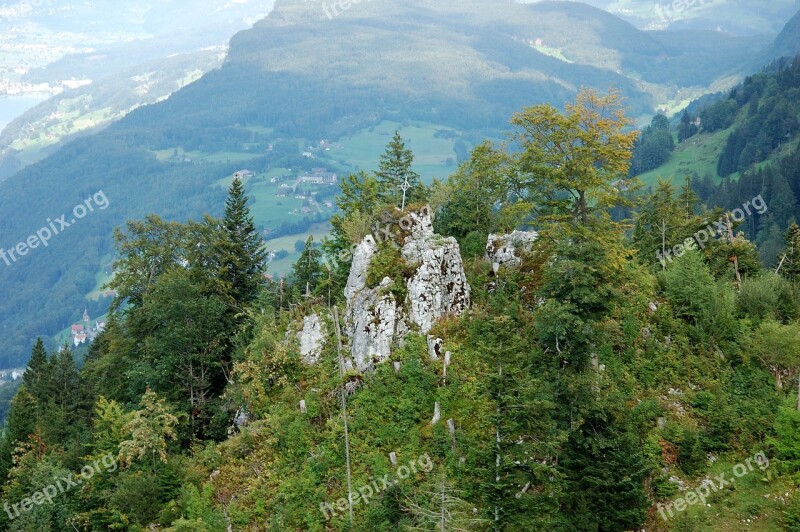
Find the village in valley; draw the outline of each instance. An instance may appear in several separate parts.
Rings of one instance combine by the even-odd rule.
[[[97,320],[93,323],[89,316],[88,309],[84,309],[84,312],[80,322],[72,325],[70,328],[69,343],[70,347],[75,348],[85,344],[90,343],[101,333],[105,330],[106,322]],[[60,346],[59,350],[64,348]]]

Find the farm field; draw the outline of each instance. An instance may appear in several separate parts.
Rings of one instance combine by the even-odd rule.
[[[716,183],[720,179],[717,173],[717,162],[732,129],[728,129],[710,134],[703,134],[697,135],[678,145],[667,163],[656,169],[637,176],[645,186],[655,186],[659,177],[681,184],[684,177],[694,172],[701,178],[709,174]]]

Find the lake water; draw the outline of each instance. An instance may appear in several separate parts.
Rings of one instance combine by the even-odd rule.
[[[4,129],[6,125],[29,109],[48,98],[50,96],[44,95],[30,96],[0,97],[0,132]]]

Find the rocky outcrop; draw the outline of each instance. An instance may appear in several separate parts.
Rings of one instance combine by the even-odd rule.
[[[500,266],[504,266],[515,267],[521,265],[521,254],[532,251],[534,242],[538,237],[538,233],[534,231],[518,231],[516,230],[508,234],[489,234],[486,248],[486,256],[491,263]]]
[[[432,361],[438,359],[442,351],[443,344],[443,340],[441,338],[437,338],[430,335],[427,335],[427,342],[429,357]]]
[[[392,346],[399,341],[412,329],[426,335],[439,319],[446,315],[461,314],[469,307],[471,291],[466,279],[458,245],[454,238],[445,238],[434,234],[430,213],[428,209],[406,213],[396,224],[396,231],[390,233],[400,241],[392,243],[400,247],[400,254],[410,273],[403,278],[407,293],[403,301],[396,301],[396,292],[389,291],[394,282],[390,277],[384,278],[377,287],[368,287],[366,282],[369,265],[379,249],[372,234],[368,236],[356,247],[345,291],[347,306],[345,318],[345,334],[350,340],[353,365],[361,371],[390,356]]]
[[[318,314],[312,314],[303,318],[303,327],[297,334],[298,339],[300,346],[300,353],[306,364],[317,364],[324,345],[326,341],[326,336],[323,323]]]
[[[345,319],[345,333],[351,340],[352,364],[361,371],[389,357],[394,338],[399,335],[399,308],[392,293],[385,291],[392,282],[390,278],[385,278],[379,286],[374,289],[364,288],[354,293],[352,300],[348,300],[348,307]]]
[[[402,257],[409,263],[418,265],[412,277],[407,281],[408,295],[406,303],[407,316],[425,335],[441,317],[447,314],[460,314],[470,306],[470,290],[464,271],[458,245],[454,238],[437,238],[431,231],[431,236],[410,240],[402,247]]]
[[[352,256],[350,272],[344,292],[346,300],[350,302],[358,292],[362,291],[366,286],[367,274],[369,265],[372,258],[378,251],[377,243],[372,235],[367,235],[355,249]]]

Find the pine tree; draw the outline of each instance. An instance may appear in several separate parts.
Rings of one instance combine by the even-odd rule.
[[[670,182],[659,179],[656,190],[646,198],[637,218],[633,238],[633,244],[638,250],[641,262],[647,265],[651,265],[655,268],[658,264],[657,257],[666,257],[676,244],[682,243],[683,233],[682,235],[683,218],[681,206],[674,198],[674,189]],[[667,267],[664,262],[660,268]]]
[[[443,474],[427,485],[425,490],[420,490],[416,495],[418,500],[408,500],[407,512],[412,516],[412,525],[407,526],[407,530],[445,532],[449,531],[462,532],[485,530],[489,524],[487,520],[476,517],[473,512],[473,505],[461,498],[458,492]]]
[[[294,279],[297,288],[301,294],[313,293],[315,289],[322,279],[326,276],[326,272],[320,263],[322,253],[318,248],[314,246],[313,236],[309,236],[300,257],[293,267]]]
[[[239,178],[234,178],[228,192],[223,223],[223,228],[227,238],[226,254],[223,275],[230,284],[234,300],[241,305],[253,302],[257,297],[264,278],[265,266],[265,252],[262,246],[263,242],[256,228],[248,206],[243,184]]]
[[[15,449],[19,442],[27,442],[29,436],[38,432],[36,416],[31,413],[37,412],[38,406],[34,398],[23,385],[11,401],[6,423],[0,443],[0,483],[4,483],[13,464],[12,457]]]
[[[608,531],[617,530],[634,530],[640,528],[646,517],[649,504],[644,485],[648,472],[640,442],[635,433],[620,416],[600,407],[589,412],[579,429],[572,432],[560,462],[566,478],[566,488],[564,510],[572,529]]]
[[[51,367],[44,344],[41,338],[38,338],[33,350],[26,370],[23,376],[23,383],[28,391],[40,404],[47,400],[52,374]]]
[[[688,220],[692,219],[696,215],[695,210],[699,201],[698,197],[691,186],[692,180],[691,176],[686,176],[678,198],[679,204],[684,214],[685,219]]]
[[[800,227],[793,223],[788,230],[786,234],[786,246],[782,255],[782,259],[779,268],[779,272],[789,279],[794,281],[800,279]]]
[[[50,363],[52,374],[46,402],[40,403],[40,407],[48,406],[43,413],[43,421],[45,432],[50,443],[66,444],[68,436],[75,434],[77,429],[76,424],[80,399],[80,390],[79,375],[71,349],[66,344],[60,351],[52,356]]]
[[[497,228],[499,214],[495,206],[507,199],[508,193],[505,176],[508,171],[508,157],[503,151],[495,149],[488,141],[476,146],[471,155],[448,180],[446,194],[446,201],[437,216],[438,228],[447,234],[463,237],[473,231],[481,231],[485,245],[486,236]]]
[[[678,141],[681,142],[691,137],[697,133],[698,129],[697,125],[695,125],[687,110],[685,110],[681,118],[680,125],[678,129]]]
[[[406,149],[403,140],[396,130],[392,141],[387,145],[385,153],[380,158],[380,169],[375,173],[379,184],[379,194],[384,203],[401,207],[403,193],[401,186],[407,179],[410,186],[406,196],[406,204],[424,198],[424,191],[421,184],[419,175],[411,169],[414,157],[410,149]]]

